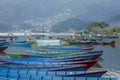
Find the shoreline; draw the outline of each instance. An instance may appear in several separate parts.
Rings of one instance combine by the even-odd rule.
[[[14,36],[23,36],[28,34],[31,35],[74,35],[76,33],[12,33]],[[0,32],[0,36],[6,36],[11,33],[1,33]]]

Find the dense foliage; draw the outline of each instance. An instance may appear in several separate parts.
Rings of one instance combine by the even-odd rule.
[[[107,23],[103,22],[93,22],[83,31],[86,33],[90,32],[99,33],[105,33],[112,34],[116,32],[116,33],[120,33],[120,26],[116,26],[110,27],[109,26]]]

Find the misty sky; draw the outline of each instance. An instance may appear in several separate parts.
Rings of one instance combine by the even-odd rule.
[[[66,9],[70,9],[74,15],[75,15],[81,18],[94,18],[101,19],[117,15],[120,15],[120,0],[0,0],[0,17],[2,20],[5,19],[21,18],[24,19],[22,18],[29,19],[35,19],[39,17],[41,18],[45,18],[48,17],[53,16],[58,13],[60,13],[66,10]]]

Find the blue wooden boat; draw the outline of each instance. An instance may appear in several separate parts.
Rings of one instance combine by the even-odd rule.
[[[94,71],[96,70],[90,71],[84,71],[86,72],[82,71],[84,72],[78,71],[69,71],[71,72],[67,71],[41,71],[38,69],[21,69],[13,68],[15,69],[11,68],[1,68],[0,71],[1,69],[0,74],[5,74],[0,76],[1,77],[5,77],[6,75],[6,78],[9,78],[9,76],[13,75],[13,73],[17,76],[18,75],[20,79],[20,75],[25,75],[23,76],[30,77],[27,79],[31,79],[29,78],[31,77],[27,75],[32,75],[47,76],[53,76],[68,77],[101,77],[104,73],[108,72],[106,70],[102,70]],[[16,77],[12,77],[10,78],[15,78]],[[25,78],[26,77],[22,78],[25,79]]]
[[[103,51],[99,50],[100,51],[95,50],[91,51],[87,50],[83,50],[79,51],[80,50],[76,51],[78,50],[46,50],[46,52],[39,51],[27,50],[26,53],[31,54],[55,54],[56,53],[57,54],[62,53],[66,54],[67,53],[75,53],[82,54],[95,53],[103,53]]]
[[[53,61],[51,60],[47,61],[43,60],[35,61],[29,61],[28,59],[24,60],[17,60],[17,61],[13,59],[11,60],[0,60],[1,65],[0,63],[0,65],[3,66],[15,66],[12,64],[19,65],[25,65],[24,69],[25,68],[27,67],[25,66],[36,66],[37,67],[38,66],[43,68],[44,67],[52,66],[50,67],[54,66],[52,67],[56,66],[60,66],[60,64],[62,68],[63,67],[67,65],[68,66],[77,65],[81,65],[81,64],[85,65],[84,68],[84,69],[88,69],[94,65],[97,61],[98,60],[94,60],[82,61],[76,61],[72,62],[74,61],[65,62]],[[21,66],[16,66],[19,67]],[[10,65],[7,65],[8,64]]]
[[[29,54],[69,54],[74,53],[72,52],[66,52],[68,51],[64,52],[63,50],[59,51],[52,51],[44,52],[31,50],[27,50],[26,53]],[[92,51],[88,51],[78,52],[74,52],[76,54],[83,54],[96,53],[103,53],[103,51],[101,50],[96,50]]]
[[[9,46],[22,47],[26,47],[30,48],[32,44],[25,43],[21,42],[17,42],[9,43],[11,42],[6,42],[5,45]]]
[[[18,65],[20,66],[12,65],[8,64],[10,65],[0,65],[1,69],[3,67],[10,68],[14,68],[25,69],[23,68],[32,69],[36,69],[43,70],[47,70],[51,71],[49,70],[54,71],[79,71],[77,70],[82,71],[87,70],[85,67],[88,65],[82,65],[84,64],[80,65],[54,65],[52,66],[48,65],[50,66],[46,65],[48,66],[43,65],[35,66],[37,67],[33,66],[27,66],[29,65],[25,66],[21,65],[22,66]]]
[[[5,60],[7,61],[1,60],[0,63],[0,67],[15,68],[21,68],[19,69],[24,68],[29,68],[36,69],[36,68],[41,70],[44,69],[51,71],[73,71],[78,70],[76,71],[81,70],[79,71],[87,70],[94,65],[97,61],[97,60],[83,61],[69,62],[64,63],[62,62],[63,63],[59,62],[47,62],[41,63],[37,61],[31,64],[29,63],[32,61],[22,61],[18,62],[12,61],[14,62],[9,61]],[[17,66],[15,65],[20,65],[18,66]],[[19,66],[21,65],[23,66]]]
[[[95,48],[92,46],[43,46],[42,48],[55,50],[91,50]]]
[[[57,51],[61,52],[59,51],[64,52],[90,52],[92,50],[70,50],[72,49],[66,50],[68,49],[63,50],[51,49],[47,49],[47,51],[52,51],[57,52]]]
[[[24,69],[25,68],[30,69],[34,69],[45,70],[58,71],[79,71],[77,70],[81,71],[88,70],[84,67],[88,67],[88,66],[84,64],[78,65],[51,65],[53,66],[49,65],[45,66],[47,65],[36,65],[38,66],[28,65],[27,66],[21,65],[17,66],[12,64],[13,65],[8,64],[10,65],[0,65],[1,69],[3,67],[9,68],[13,68]]]
[[[63,58],[68,58],[72,57],[76,58],[80,58],[80,57],[85,59],[86,60],[94,60],[98,58],[103,54],[101,53],[98,53],[94,54],[7,54],[8,56],[13,57],[21,57],[28,58],[32,57],[39,58],[58,58],[56,59]]]
[[[4,76],[4,78],[0,78],[2,80],[14,80],[12,79],[17,80],[18,79],[19,80],[23,79],[21,80],[25,79],[23,80],[42,80],[40,79],[45,80],[119,80],[119,78],[112,78],[98,77],[67,77],[53,76],[47,76],[33,75],[35,74],[31,75],[27,75],[27,78],[25,74],[25,77],[24,75],[12,74],[11,76],[10,72],[6,77],[4,73],[5,78]],[[9,74],[10,74],[10,75],[9,76]],[[6,78],[7,77],[9,78]]]

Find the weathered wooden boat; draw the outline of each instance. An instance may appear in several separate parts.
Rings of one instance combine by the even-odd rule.
[[[49,66],[51,65],[47,66],[43,65],[39,66],[41,65],[37,66],[30,66],[18,65],[20,66],[12,65],[0,65],[0,68],[4,67],[8,68],[12,68],[25,69],[25,68],[30,69],[34,69],[45,70],[58,71],[77,71],[75,70],[83,71],[88,69],[84,68],[88,65],[82,65],[84,64],[80,65],[57,65]]]
[[[7,46],[0,46],[0,51],[3,51],[7,49],[9,47]]]
[[[84,54],[97,53],[95,54],[99,53],[103,53],[103,51],[101,50],[88,51],[76,52],[69,52],[71,51],[67,52],[68,51],[64,52],[63,50],[61,51],[50,51],[44,52],[40,51],[28,50],[27,49],[26,53],[31,54]]]
[[[15,62],[12,62],[1,60],[0,61],[0,66],[7,65],[13,65],[11,64],[16,65],[26,65],[24,64],[19,63]]]
[[[50,51],[51,52],[52,51],[57,52],[61,52],[59,51],[64,52],[90,52],[92,50],[84,49],[86,48],[78,50],[76,49],[42,49],[45,51]]]
[[[32,66],[30,65],[35,66],[41,66],[42,65],[49,66],[62,65],[60,66],[67,65],[81,65],[79,64],[88,65],[83,67],[85,67],[85,69],[87,69],[93,66],[97,61],[98,60],[94,60],[82,61],[77,61],[73,62],[73,61],[68,62],[64,62],[52,61],[51,60],[47,61],[42,61],[44,60],[40,61],[30,61],[26,59],[27,60],[16,60],[18,61],[14,60],[8,60],[10,61],[6,60],[2,60],[0,61],[2,65],[3,64],[16,64],[21,65]]]
[[[46,51],[48,51],[52,52],[50,51],[58,52],[62,51],[60,52],[90,52],[92,50],[73,50],[69,49],[71,50],[65,50],[67,49],[63,50],[61,50],[57,49],[59,50],[55,49],[50,50],[52,49],[46,49]]]
[[[96,54],[32,54],[34,55],[26,54],[7,54],[8,56],[13,57],[22,57],[27,58],[32,57],[45,58],[64,58],[74,57],[78,58],[76,57],[80,58],[79,57],[83,58],[87,60],[94,60],[98,58],[102,55],[102,53],[98,53]]]
[[[10,73],[15,73],[16,76],[19,76],[20,79],[20,75],[24,75],[23,79],[25,79],[27,77],[29,79],[30,79],[30,75],[36,75],[40,77],[41,76],[54,76],[69,77],[100,77],[105,73],[108,71],[104,70],[98,70],[94,71],[96,70],[90,71],[84,71],[86,72],[82,71],[84,72],[78,71],[41,71],[38,69],[19,69],[13,68],[15,69],[11,68],[6,68],[8,69],[4,68],[1,68],[0,70],[1,70],[0,74],[1,73],[5,72],[3,73],[6,75],[1,75],[1,77],[5,77],[6,76],[8,79],[11,75],[11,78],[16,78],[13,76],[14,75]]]
[[[109,45],[113,47],[115,46],[115,41],[108,42],[104,41],[96,41],[92,43],[95,45]]]
[[[83,61],[83,60],[87,60],[85,58],[81,58],[81,57],[69,57],[69,58],[50,58],[50,60],[53,60],[53,61],[61,61],[62,62],[63,61],[63,62],[70,62],[70,61]],[[31,59],[31,57],[28,56],[28,55],[25,54],[20,54],[21,55],[9,54],[11,56],[15,58],[30,58]],[[32,59],[35,59],[32,57]],[[36,59],[38,60],[37,58]],[[39,59],[40,60],[41,58]],[[43,58],[44,59],[44,58]],[[34,61],[34,60],[33,60]]]
[[[36,69],[43,70],[47,70],[51,71],[49,70],[54,71],[79,71],[77,70],[81,71],[88,70],[84,67],[88,66],[83,64],[81,65],[51,65],[53,66],[49,65],[45,66],[46,65],[40,65],[42,66],[39,65],[35,67],[36,66],[28,66],[18,65],[20,66],[12,65],[0,65],[0,68],[4,67],[9,68],[13,68],[26,69],[24,68],[31,69]]]
[[[91,50],[95,48],[93,47],[86,47],[82,48],[58,48],[61,50]],[[57,48],[47,48],[50,49],[59,49]]]
[[[26,80],[27,79],[27,80],[40,80],[43,79],[43,80],[118,80],[118,78],[105,78],[105,77],[60,77],[60,76],[41,76],[41,75],[18,75],[18,74],[12,74],[12,75],[10,73],[7,76],[6,73],[4,74],[5,77],[0,77],[1,80],[13,80],[14,79],[14,80],[17,80],[18,79],[18,80]],[[26,76],[28,76],[26,77]],[[6,77],[8,77],[6,78]],[[10,74],[10,75],[9,75]]]
[[[97,61],[97,60],[83,61],[73,62],[69,62],[62,64],[64,63],[56,62],[51,62],[50,64],[50,61],[48,65],[48,62],[46,65],[46,62],[45,62],[41,64],[38,62],[37,62],[33,64],[34,63],[30,64],[29,65],[30,62],[23,61],[27,63],[26,64],[21,62],[23,62],[22,60],[20,63],[16,62],[10,62],[2,60],[0,62],[0,67],[15,68],[34,68],[32,69],[36,68],[43,69],[47,69],[53,71],[63,71],[64,70],[65,71],[70,70],[68,71],[78,70],[82,71],[83,70],[87,70],[94,65]],[[15,66],[18,65],[20,66]]]
[[[6,42],[5,45],[10,46],[23,47],[29,47],[30,48],[32,44],[21,42],[17,42],[9,43],[11,42]]]
[[[63,45],[65,46],[43,46],[42,48],[55,50],[91,50],[95,48],[92,46],[69,46]]]
[[[86,41],[68,41],[69,45],[76,45],[85,44],[89,45],[87,44],[92,45],[94,44],[95,45],[107,45],[114,46],[115,45],[115,41],[108,42],[106,41],[100,41],[102,40],[98,41],[92,41],[88,40]]]
[[[110,41],[112,42],[102,42],[102,45],[109,45],[114,46],[115,45],[115,41]]]
[[[81,45],[79,44],[86,45],[91,45],[93,43],[90,41],[68,41],[69,45]]]
[[[56,52],[56,53],[60,52],[64,53],[62,52],[67,53],[82,53],[93,52],[90,50],[54,50],[56,49],[51,50],[47,49],[48,50],[43,50],[44,52]],[[95,51],[95,53],[96,53],[96,52]],[[42,50],[41,50],[41,51],[42,51]]]
[[[77,69],[79,64],[80,65],[84,65],[85,66],[80,66],[78,67],[82,67],[82,69],[86,70],[93,66],[97,61],[95,60],[91,60],[89,61],[83,61],[69,62],[34,62],[26,61],[22,61],[18,63],[19,62],[5,62],[7,63],[3,62],[6,64],[6,63],[10,65],[3,65],[1,66],[6,67],[4,66],[8,67],[12,67],[16,68],[14,67],[20,68],[18,67],[27,68],[37,68],[35,67],[40,68],[56,68],[60,67],[58,68],[62,67],[62,69],[65,68],[69,67],[70,68],[71,66],[72,69],[76,66]],[[13,64],[11,65],[9,64]],[[73,65],[74,67],[72,67]],[[19,66],[16,66],[17,65]]]

